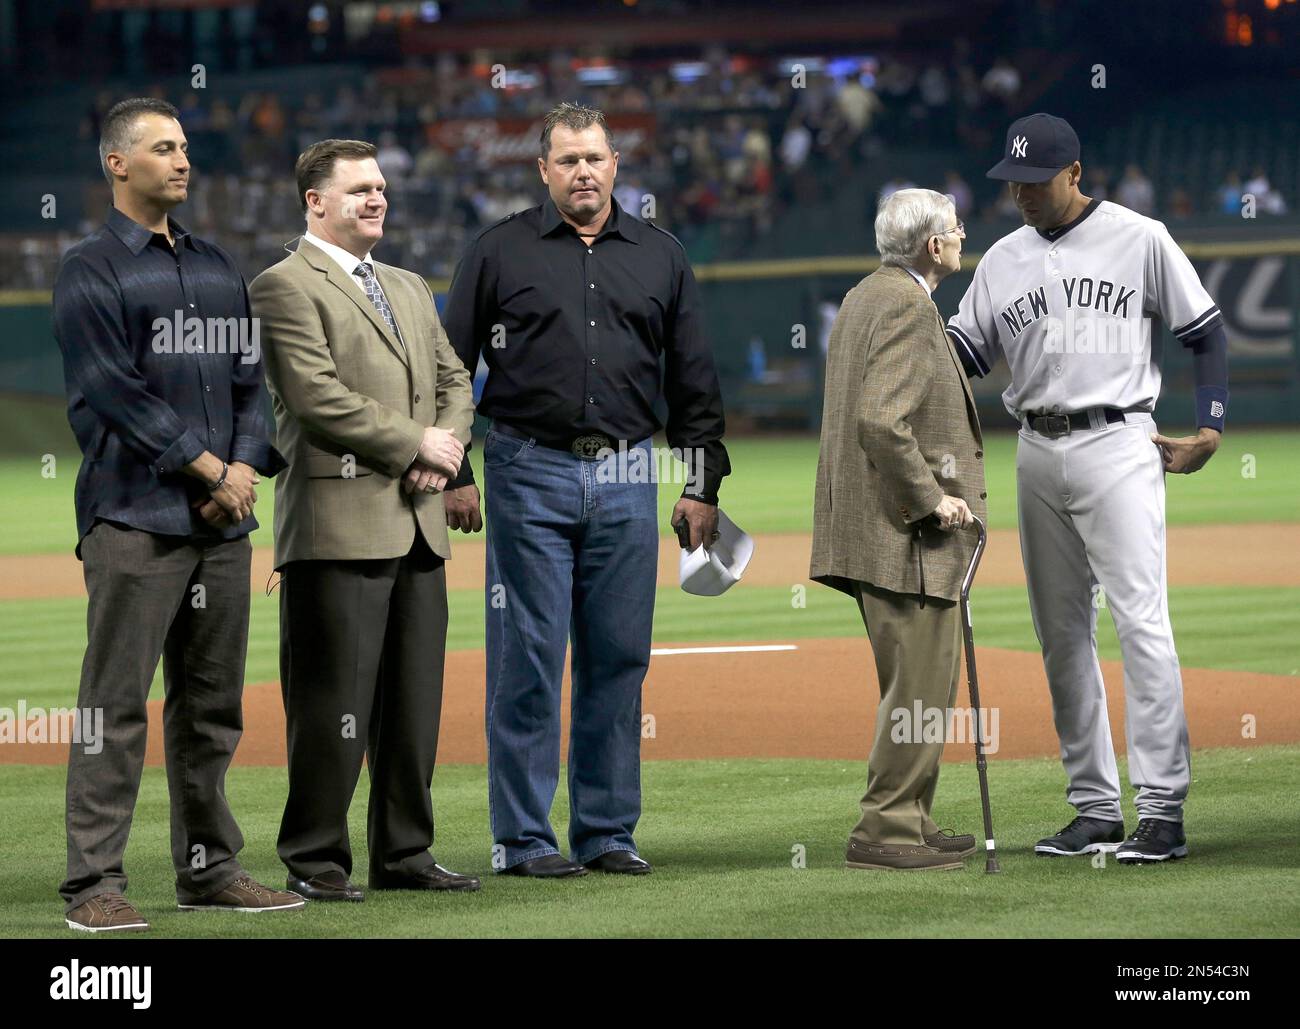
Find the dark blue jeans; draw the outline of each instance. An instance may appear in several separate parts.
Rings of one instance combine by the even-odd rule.
[[[649,661],[658,556],[657,487],[654,481],[610,481],[611,462],[590,461],[491,431],[484,444],[487,543],[486,606],[487,693],[486,706],[490,816],[494,840],[503,853],[493,861],[499,869],[560,851],[548,818],[559,776],[561,686],[566,645],[572,639],[571,724],[568,769],[570,804],[569,842],[572,859],[583,863],[612,850],[637,850],[632,836],[640,815],[641,689]],[[648,439],[637,445],[652,469]]]

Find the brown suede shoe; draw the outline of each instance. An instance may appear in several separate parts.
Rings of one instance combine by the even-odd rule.
[[[858,869],[910,871],[931,870],[955,870],[963,867],[961,857],[927,846],[866,843],[850,840],[846,856],[847,867]]]
[[[123,931],[128,932],[141,932],[149,929],[148,923],[121,893],[109,892],[92,897],[66,914],[65,921],[70,929],[93,933]]]
[[[296,893],[275,890],[257,882],[247,875],[243,875],[219,892],[196,901],[178,904],[179,910],[222,910],[252,913],[299,909],[305,906],[305,900]]]
[[[976,837],[969,834],[957,834],[950,830],[940,830],[936,833],[924,835],[926,845],[939,851],[963,858],[974,854],[977,849]]]

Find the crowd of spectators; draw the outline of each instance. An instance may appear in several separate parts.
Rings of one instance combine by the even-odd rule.
[[[655,129],[637,152],[622,156],[615,195],[626,209],[655,217],[705,260],[743,257],[790,208],[820,204],[848,179],[888,167],[891,148],[916,147],[984,155],[998,148],[1007,121],[1021,112],[1022,74],[1006,57],[978,59],[960,38],[945,61],[911,61],[904,55],[780,62],[707,50],[696,60],[675,65],[617,62],[622,81],[596,85],[591,61],[560,54],[536,66],[467,65],[451,56],[315,82],[304,88],[227,94],[199,89],[176,98],[194,162],[190,198],[176,216],[192,230],[221,242],[250,276],[281,257],[283,244],[300,233],[303,219],[291,172],[295,156],[310,143],[329,136],[375,140],[391,200],[382,258],[435,278],[449,276],[468,239],[480,228],[545,197],[530,150],[518,160],[497,160],[469,140],[449,146],[437,129],[460,119],[509,119],[535,123],[560,98],[600,106],[609,115],[654,116]],[[1160,199],[1140,169],[1130,165],[1119,177],[1103,167],[1087,168],[1086,192],[1162,218],[1240,208],[1242,193],[1255,193],[1260,212],[1281,213],[1286,207],[1259,170],[1244,184],[1236,177],[1200,206],[1182,190]],[[87,171],[84,224],[77,231],[19,241],[0,268],[0,286],[46,288],[51,283],[59,252],[94,225],[108,199],[107,184]],[[956,168],[948,170],[941,188],[955,197],[959,218],[1017,216],[1007,192]],[[79,126],[84,144],[97,142],[100,117],[118,97],[104,91],[96,99]],[[895,177],[884,186],[885,193],[914,183]]]
[[[168,98],[178,105],[194,162],[190,199],[177,215],[194,230],[221,241],[250,275],[277,259],[283,243],[300,232],[301,216],[291,174],[294,157],[310,142],[332,136],[374,140],[393,200],[384,242],[386,258],[434,277],[450,275],[468,236],[506,214],[538,202],[545,196],[532,161],[492,162],[470,145],[450,149],[435,137],[438,124],[457,119],[538,119],[560,98],[593,104],[611,115],[654,115],[656,128],[639,152],[621,161],[617,196],[627,208],[653,215],[693,248],[715,258],[741,257],[791,205],[818,203],[829,189],[897,144],[936,143],[975,136],[982,146],[1018,96],[1019,72],[1000,57],[981,68],[960,41],[950,63],[913,63],[902,57],[777,62],[710,50],[677,65],[617,62],[625,80],[604,86],[588,80],[592,62],[558,54],[542,64],[514,67],[468,66],[449,55],[426,63],[392,67],[294,92],[249,91],[236,97],[203,89]],[[101,115],[118,97],[105,91],[82,120],[81,135],[88,144],[97,140]],[[87,231],[107,200],[107,186],[87,175]]]

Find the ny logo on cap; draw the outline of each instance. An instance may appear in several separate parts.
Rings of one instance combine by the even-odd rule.
[[[1022,135],[1017,135],[1012,142],[1012,156],[1019,158],[1024,158],[1027,153],[1027,138]]]

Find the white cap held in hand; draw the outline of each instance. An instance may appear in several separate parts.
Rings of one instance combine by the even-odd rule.
[[[679,583],[684,592],[702,596],[719,596],[741,578],[754,552],[754,540],[718,509],[718,538],[707,549],[703,544],[694,551],[682,549],[679,564]]]

